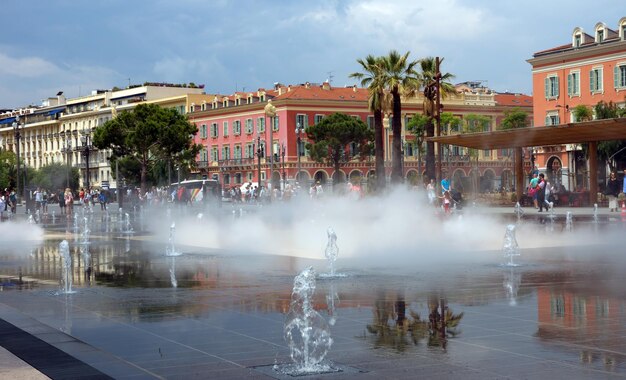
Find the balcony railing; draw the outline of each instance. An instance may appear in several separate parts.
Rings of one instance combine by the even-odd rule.
[[[203,169],[208,168],[208,161],[197,161],[197,166],[199,169]]]
[[[255,159],[253,158],[241,158],[239,159],[233,159],[219,160],[218,163],[220,167],[225,167],[244,166],[251,166],[255,164]]]

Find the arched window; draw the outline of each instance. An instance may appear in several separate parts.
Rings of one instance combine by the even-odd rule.
[[[600,22],[596,24],[595,29],[595,42],[598,43],[602,43],[606,38],[606,26],[605,24]]]
[[[585,43],[585,34],[582,28],[576,27],[578,28],[575,28],[572,34],[572,46],[575,48],[581,47],[580,46]]]

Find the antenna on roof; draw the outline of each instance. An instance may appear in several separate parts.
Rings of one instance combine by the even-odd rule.
[[[333,71],[328,71],[327,74],[328,75],[327,78],[328,78],[327,81],[329,84],[332,84],[332,79],[333,81],[334,76],[332,75]]]

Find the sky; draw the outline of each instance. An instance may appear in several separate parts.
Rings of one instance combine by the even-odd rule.
[[[356,61],[369,55],[385,55],[390,51],[409,52],[412,60],[434,55],[443,57],[442,71],[455,74],[454,82],[481,81],[494,90],[532,94],[531,67],[526,61],[534,52],[569,43],[575,26],[590,32],[599,21],[616,30],[619,18],[626,16],[626,7],[619,0],[597,0],[582,8],[575,1],[446,0],[273,0],[111,0],[89,1],[59,0],[2,0],[3,23],[0,29],[0,109],[37,105],[61,91],[68,97],[85,95],[96,89],[106,89],[150,82],[189,83],[204,84],[206,93],[231,94],[236,91],[249,91],[272,87],[276,81],[283,84],[318,83],[330,79],[332,85],[341,87],[358,83],[348,75],[362,70]]]

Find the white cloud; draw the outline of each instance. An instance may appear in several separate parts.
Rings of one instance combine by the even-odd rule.
[[[16,58],[0,53],[0,77],[4,75],[16,76],[24,78],[31,78],[50,75],[59,72],[59,68],[52,63],[38,57],[30,57]]]

